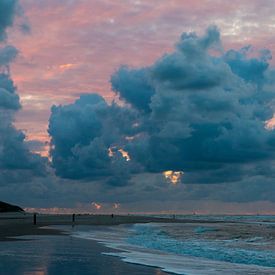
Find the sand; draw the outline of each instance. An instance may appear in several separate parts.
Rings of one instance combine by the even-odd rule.
[[[252,223],[226,222],[206,219],[198,220],[192,217],[181,220],[165,218],[159,218],[144,216],[124,215],[116,215],[113,217],[110,215],[75,215],[75,222],[72,222],[72,215],[49,215],[37,214],[37,224],[33,225],[33,214],[25,213],[8,213],[6,214],[0,214],[0,241],[3,245],[3,249],[1,249],[0,274],[54,274],[87,274],[91,275],[110,274],[135,274],[139,275],[144,274],[167,274],[159,269],[131,264],[124,263],[120,259],[102,255],[102,252],[109,252],[109,248],[104,247],[100,244],[91,240],[83,240],[71,237],[68,231],[62,231],[62,229],[56,229],[58,225],[74,226],[81,225],[112,225],[154,222],[169,223],[185,223],[184,230],[179,232],[181,238],[186,234],[192,232],[199,227],[212,227],[216,230],[208,230],[203,234],[199,234],[200,238],[207,240],[224,240],[232,238],[241,239],[247,239],[255,237],[262,237],[269,240],[275,238],[274,227],[261,223]],[[274,242],[270,242],[267,248],[273,251],[274,247]]]
[[[162,271],[158,268],[149,267],[141,265],[129,264],[124,262],[117,258],[102,255],[102,252],[109,252],[114,250],[104,247],[100,244],[94,241],[90,240],[89,241],[71,237],[68,232],[48,227],[58,225],[114,225],[132,223],[161,222],[174,222],[176,220],[134,216],[88,215],[76,215],[74,224],[72,221],[72,215],[37,215],[37,224],[33,225],[33,214],[24,213],[11,213],[7,214],[0,214],[0,242],[5,245],[1,248],[0,274],[54,274],[75,274],[88,275],[115,274],[119,275],[123,274],[140,275],[163,275],[168,273]]]
[[[116,252],[115,250],[107,248],[95,241],[82,239],[78,238],[74,238],[68,235],[47,235],[43,236],[23,236],[21,241],[8,241],[2,242],[3,246],[0,250],[0,275],[39,275],[81,275],[125,275],[163,275],[168,273],[162,271],[158,268],[126,263],[115,257],[110,257],[101,253],[106,252]]]

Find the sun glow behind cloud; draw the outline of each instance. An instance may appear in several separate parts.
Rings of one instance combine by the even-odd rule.
[[[59,69],[64,70],[69,69],[75,66],[75,64],[69,63],[67,64],[65,64],[59,65]]]
[[[181,171],[177,171],[167,170],[169,171],[165,171],[164,170],[163,175],[165,178],[166,179],[174,185],[176,185],[180,182],[182,177],[184,173]]]
[[[108,155],[109,157],[113,157],[114,155],[114,151],[113,153],[112,148],[108,148]]]
[[[113,206],[114,209],[119,209],[120,208],[120,204],[118,203],[114,203]]]
[[[102,205],[98,203],[94,202],[92,202],[92,207],[96,209],[96,210],[100,210],[102,207]]]
[[[265,127],[267,130],[271,130],[275,129],[275,115],[274,113],[273,117],[265,122]]]
[[[122,148],[117,151],[120,152],[123,158],[125,158],[126,161],[130,161],[131,159],[128,152],[124,150]]]
[[[123,158],[127,161],[130,161],[131,159],[128,152],[121,148],[117,150],[117,147],[115,146],[108,148],[108,156],[110,157],[114,157],[115,153],[115,151],[119,152]]]

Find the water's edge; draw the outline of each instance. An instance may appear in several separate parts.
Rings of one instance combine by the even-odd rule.
[[[142,225],[125,226],[122,225],[109,227],[95,227],[78,230],[72,232],[72,236],[78,238],[91,239],[99,242],[105,246],[116,250],[119,252],[109,252],[104,254],[109,256],[118,257],[125,262],[144,265],[154,267],[160,267],[163,271],[177,274],[210,274],[268,274],[275,273],[275,268],[250,264],[234,263],[218,260],[208,259],[201,257],[196,257],[188,255],[179,255],[165,251],[146,245],[141,245],[132,241],[135,234],[136,227],[144,226],[149,228],[156,225],[146,224]]]

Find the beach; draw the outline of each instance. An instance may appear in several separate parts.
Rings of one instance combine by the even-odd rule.
[[[100,226],[152,222],[160,222],[162,221],[173,222],[173,219],[164,219],[138,216],[98,215],[76,215],[74,224],[72,221],[72,215],[37,215],[37,222],[35,226],[33,223],[33,214],[27,213],[6,213],[0,215],[0,274],[4,275],[8,274],[12,275],[23,274],[31,275],[58,274],[90,274],[94,275],[99,274],[153,274],[161,275],[166,273],[157,268],[140,265],[135,265],[126,263],[117,258],[107,256],[102,254],[104,252],[114,252],[114,249],[107,248],[95,241],[76,238],[72,238],[69,232],[73,225],[76,229],[79,225],[96,225]]]
[[[177,222],[177,220],[170,218],[161,218],[144,216],[124,215],[102,215],[80,214],[75,215],[75,219],[74,223],[72,215],[66,214],[55,215],[45,214],[36,214],[36,225],[33,224],[33,214],[29,213],[25,213],[0,213],[0,241],[7,240],[11,237],[17,237],[25,235],[56,235],[65,234],[62,231],[51,228],[45,228],[45,227],[57,225],[107,225],[130,224],[140,223],[155,222],[171,222],[169,223]]]
[[[159,275],[168,274],[197,274],[201,275],[230,274],[275,274],[275,234],[274,230],[275,222],[275,216],[179,216],[175,219],[168,216],[164,217],[128,215],[75,215],[74,220],[72,215],[36,215],[36,225],[33,225],[33,214],[23,213],[0,215],[0,274],[26,274],[30,275],[63,274],[151,274]]]

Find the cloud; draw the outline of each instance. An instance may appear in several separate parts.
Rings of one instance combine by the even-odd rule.
[[[183,182],[187,184],[238,182],[255,176],[255,171],[261,171],[267,179],[275,176],[269,171],[261,169],[263,162],[273,167],[275,131],[265,128],[266,121],[273,117],[274,109],[273,72],[268,63],[271,57],[268,50],[261,51],[259,55],[250,57],[251,47],[245,47],[238,51],[232,50],[224,52],[218,28],[211,25],[203,35],[199,36],[195,33],[184,33],[176,45],[174,52],[166,54],[149,67],[134,69],[123,66],[115,72],[111,78],[113,88],[120,98],[131,105],[119,107],[115,104],[109,105],[101,98],[93,94],[83,96],[72,105],[53,107],[50,122],[49,133],[52,137],[52,147],[53,165],[59,175],[71,178],[96,178],[100,175],[109,177],[109,181],[123,182],[139,170],[132,169],[126,162],[113,170],[111,163],[120,163],[107,156],[108,149],[118,145],[130,155],[130,163],[142,170],[153,173],[161,173],[165,171],[184,171]],[[125,139],[128,134],[131,138]]]
[[[41,158],[39,155],[31,153],[25,141],[25,136],[23,132],[15,128],[13,124],[14,116],[17,110],[20,108],[19,99],[12,81],[7,74],[0,74],[0,98],[0,185],[3,185],[11,183],[27,181],[34,175],[43,175],[45,171],[44,167],[46,160]]]
[[[200,37],[193,33],[189,34],[183,34],[174,52],[165,55],[147,69],[150,73],[150,81],[153,85],[154,93],[149,104],[151,112],[146,118],[146,123],[150,125],[145,135],[140,135],[140,139],[135,139],[128,147],[130,154],[152,172],[160,172],[164,170],[180,170],[185,172],[185,182],[202,183],[235,181],[250,174],[243,167],[248,163],[253,163],[256,167],[258,162],[265,160],[268,164],[274,156],[274,146],[272,142],[274,138],[274,131],[267,131],[264,126],[266,120],[272,118],[274,111],[274,92],[270,90],[269,65],[270,53],[266,51],[258,57],[249,58],[246,50],[222,52],[219,30],[215,27],[209,27],[204,36]],[[214,50],[219,50],[221,54],[210,54]]]
[[[12,81],[7,74],[0,74],[0,108],[4,110],[16,110],[20,109],[21,105],[20,107],[19,97],[16,93],[16,89]],[[1,53],[0,56],[1,58]]]
[[[2,48],[0,48],[0,66],[8,66],[10,62],[12,62],[16,57],[18,53],[18,50],[14,47],[10,45],[9,45]]]
[[[16,57],[18,53],[17,49],[10,45],[0,48],[0,185],[5,185],[11,183],[16,183],[30,180],[31,177],[41,175],[45,172],[44,167],[45,161],[38,155],[30,152],[25,141],[25,136],[23,132],[15,128],[13,124],[15,114],[21,107],[16,88],[10,76],[9,70],[10,64]],[[0,40],[4,40],[6,37],[6,28],[12,26],[16,10],[17,1],[4,1],[6,0],[0,2]]]
[[[208,199],[234,201],[274,200],[274,130],[265,129],[266,122],[274,115],[274,69],[269,65],[271,56],[267,48],[257,53],[251,46],[224,52],[218,28],[212,27],[202,36],[195,33],[182,34],[172,53],[170,46],[181,28],[202,30],[206,22],[217,20],[225,34],[227,41],[236,46],[243,41],[251,41],[251,36],[256,42],[272,44],[268,37],[272,30],[269,25],[273,9],[266,9],[260,18],[257,12],[262,1],[244,1],[239,6],[241,13],[235,14],[236,3],[226,3],[226,8],[209,9],[208,2],[198,5],[182,5],[181,1],[174,1],[170,6],[163,2],[158,9],[151,9],[155,4],[142,3],[138,8],[128,4],[112,4],[112,12],[102,16],[110,3],[77,2],[71,1],[65,4],[60,1],[28,1],[23,4],[30,8],[31,21],[35,22],[33,34],[28,41],[21,41],[21,49],[25,58],[32,57],[31,63],[23,62],[16,81],[23,93],[28,92],[27,96],[31,97],[28,114],[33,114],[33,107],[41,113],[41,98],[68,102],[75,91],[86,90],[88,86],[111,98],[106,79],[110,71],[120,63],[131,62],[130,66],[122,66],[112,75],[111,82],[114,91],[127,105],[107,104],[104,99],[95,95],[82,95],[74,103],[52,108],[50,123],[52,165],[59,177],[49,174],[45,179],[33,177],[43,171],[41,157],[31,153],[40,147],[40,143],[26,141],[24,133],[13,126],[14,115],[20,108],[19,96],[8,72],[9,65],[17,55],[16,49],[11,46],[2,47],[0,57],[1,68],[0,83],[0,164],[0,193],[6,198],[15,199],[25,204],[32,203],[39,205],[69,204],[76,202],[108,201],[140,204],[147,201],[142,207],[151,207],[152,200],[162,206],[165,199],[180,202],[190,199]],[[17,1],[0,1],[0,36],[2,41],[6,40],[7,28],[11,26],[16,10]],[[174,186],[163,180],[163,170],[184,171],[181,184]],[[78,61],[76,68],[56,73],[55,68]],[[39,30],[48,24],[52,30],[50,37]],[[92,5],[96,15],[91,19],[86,5]],[[170,51],[149,66],[152,59],[167,50]],[[22,32],[29,32],[29,25],[20,24]],[[73,18],[69,29],[67,17],[68,11]],[[30,133],[43,123],[38,123],[35,127],[29,123]],[[130,160],[122,156],[121,149],[129,154]],[[71,59],[73,50],[77,52],[77,60]],[[12,38],[19,43],[23,35]],[[44,106],[43,117],[47,119],[47,113]],[[45,71],[50,63],[55,65]],[[261,26],[267,26],[263,33]],[[39,97],[32,96],[39,91]],[[97,63],[97,70],[92,69]],[[141,67],[133,68],[133,64]]]
[[[121,66],[119,70],[112,75],[111,80],[112,87],[115,92],[120,95],[120,99],[124,100],[129,103],[134,107],[140,110],[142,110],[147,112],[151,109],[149,105],[151,101],[151,97],[153,96],[155,92],[153,86],[150,82],[150,72],[147,68],[137,69],[138,70],[132,69],[132,70],[126,66]]]
[[[3,40],[5,40],[7,36],[6,31],[7,28],[12,26],[13,24],[14,18],[16,14],[16,10],[18,3],[18,1],[16,0],[4,0],[0,1],[0,41]]]
[[[135,130],[132,126],[136,117],[136,112],[125,107],[120,107],[114,103],[108,105],[102,97],[96,94],[84,94],[72,104],[64,106],[53,106],[49,124],[49,133],[51,137],[51,143],[52,147],[51,152],[53,166],[56,170],[57,175],[65,178],[76,179],[95,179],[106,178],[108,183],[112,185],[123,185],[128,177],[128,172],[134,169],[133,164],[126,159],[120,151],[125,145],[124,137],[134,134]],[[119,180],[115,179],[119,176]]]
[[[255,213],[264,211],[264,204],[270,203],[269,212],[274,211],[274,179],[259,175],[236,182],[229,182],[226,184],[180,184],[174,185],[166,181],[161,174],[145,173],[135,174],[127,184],[116,188],[104,184],[99,180],[95,180],[77,181],[56,177],[49,172],[45,177],[30,177],[27,173],[23,174],[28,180],[24,181],[20,180],[16,184],[0,185],[0,189],[1,197],[8,201],[16,203],[25,207],[71,207],[76,209],[85,205],[84,213],[93,211],[91,203],[96,202],[102,205],[105,210],[110,213],[112,209],[106,207],[115,203],[120,203],[120,211],[127,212],[136,211],[148,212],[170,210],[172,213],[176,209],[183,212],[192,207],[193,211],[207,210],[212,201],[220,206],[213,209],[212,214],[215,209],[220,209],[222,214],[225,209],[226,204],[232,205],[235,202],[240,203],[238,208],[240,212],[245,212],[245,205],[255,205],[254,210]],[[202,203],[205,206],[197,206]],[[237,213],[234,210],[230,213]]]
[[[234,73],[239,76],[246,81],[261,84],[264,80],[264,74],[269,66],[268,61],[272,59],[271,52],[267,49],[261,50],[259,58],[249,58],[249,53],[253,52],[252,46],[246,46],[239,51],[233,50],[229,50],[224,56],[225,61],[230,67],[233,72]]]
[[[126,1],[118,3],[108,0],[104,1],[93,0],[87,1],[45,1],[29,0],[21,2],[32,25],[32,33],[27,38],[18,32],[12,32],[12,41],[20,49],[22,58],[17,59],[12,69],[14,78],[22,96],[36,97],[43,101],[43,111],[41,105],[29,101],[25,104],[20,116],[17,120],[17,125],[27,130],[27,136],[36,135],[38,126],[46,134],[49,111],[52,102],[67,103],[74,99],[75,91],[96,91],[110,100],[113,96],[108,82],[111,74],[121,64],[128,64],[130,68],[134,66],[143,67],[150,64],[165,52],[171,52],[174,43],[183,30],[195,30],[200,34],[210,22],[218,24],[222,31],[224,47],[239,48],[245,43],[251,44],[259,48],[268,46],[272,52],[274,47],[273,26],[269,24],[273,19],[273,10],[275,6],[275,2],[269,0],[263,9],[261,1],[257,0],[219,3],[218,7],[213,1],[192,2],[179,0],[163,1],[157,1],[143,2],[139,5],[133,5],[131,1]],[[58,65],[67,63],[77,63],[76,67],[63,73],[57,72]],[[35,123],[28,115],[35,110],[37,114]],[[52,30],[49,33],[40,31],[44,29]],[[71,20],[67,21],[67,14],[71,15]],[[18,26],[17,18],[14,26]]]

